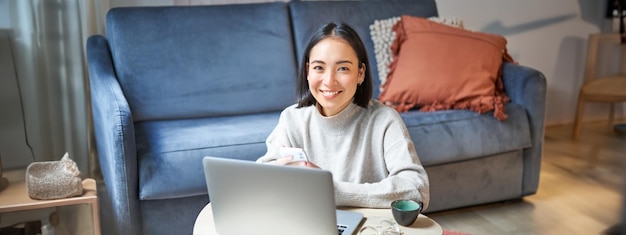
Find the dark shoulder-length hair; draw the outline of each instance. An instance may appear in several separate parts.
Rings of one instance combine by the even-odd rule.
[[[330,22],[320,27],[311,38],[304,51],[300,66],[298,75],[297,86],[298,108],[308,106],[315,105],[317,102],[311,93],[309,89],[307,77],[308,75],[307,66],[312,48],[322,40],[329,37],[340,38],[348,43],[356,53],[360,69],[366,64],[366,67],[363,81],[357,88],[353,102],[359,106],[366,108],[372,96],[372,77],[370,71],[369,62],[366,49],[361,39],[355,30],[349,25],[344,23]]]

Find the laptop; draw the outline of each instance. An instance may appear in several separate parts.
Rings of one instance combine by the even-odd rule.
[[[264,164],[249,161],[212,157],[203,157],[203,164],[216,232],[221,235],[272,234],[325,235],[336,234],[349,235],[354,234],[365,217],[361,213],[335,209],[334,190],[331,172],[325,170]]]

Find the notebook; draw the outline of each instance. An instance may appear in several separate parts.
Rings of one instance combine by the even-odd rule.
[[[364,217],[361,213],[336,209],[332,176],[330,172],[325,170],[255,163],[256,162],[212,157],[203,157],[203,164],[216,232],[221,235],[260,234],[286,234],[313,235],[338,234],[347,235],[354,234]]]

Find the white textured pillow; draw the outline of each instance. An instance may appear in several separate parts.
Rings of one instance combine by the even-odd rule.
[[[382,85],[385,84],[389,70],[388,65],[392,62],[391,49],[390,47],[395,39],[395,34],[392,29],[395,24],[402,18],[399,16],[386,19],[376,20],[370,26],[370,33],[371,39],[374,45],[375,57],[377,64],[379,79],[381,83],[380,91],[382,92]],[[460,28],[464,28],[463,21],[456,17],[430,17],[429,20],[440,23]]]
[[[463,21],[460,19],[456,17],[431,17],[427,19],[429,20],[440,23],[455,27],[460,28],[464,28]]]
[[[389,71],[388,66],[392,60],[390,47],[393,42],[395,38],[395,34],[391,28],[402,18],[398,17],[388,18],[390,19],[375,20],[374,22],[370,27],[371,38],[373,42],[378,71],[378,75],[382,86],[385,82]]]

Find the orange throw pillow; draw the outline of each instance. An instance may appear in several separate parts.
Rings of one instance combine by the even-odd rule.
[[[389,73],[379,98],[380,101],[393,107],[400,112],[404,112],[414,107],[421,107],[419,111],[431,111],[451,109],[467,109],[480,113],[494,110],[494,116],[499,120],[503,120],[507,117],[504,111],[504,104],[510,100],[504,92],[501,76],[502,60],[514,62],[506,51],[506,39],[498,35],[470,31],[427,20],[423,18],[410,16],[402,16],[400,21],[393,27],[396,37],[391,47],[393,59],[389,67]]]

